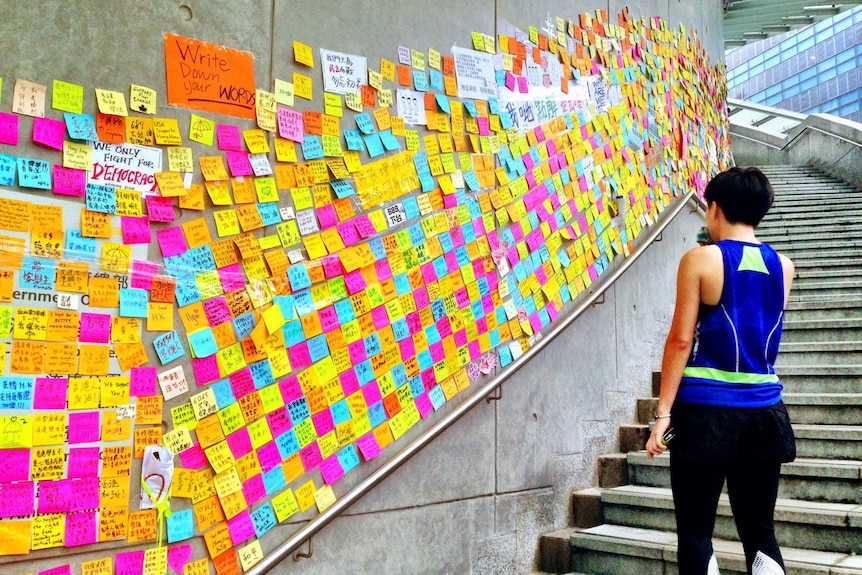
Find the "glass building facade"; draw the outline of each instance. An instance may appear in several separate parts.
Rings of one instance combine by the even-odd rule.
[[[803,28],[740,47],[726,53],[728,92],[729,97],[802,113],[827,113],[862,123],[862,5]]]

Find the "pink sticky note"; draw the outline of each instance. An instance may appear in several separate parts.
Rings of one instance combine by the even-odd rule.
[[[302,113],[296,111],[288,108],[278,107],[277,114],[278,128],[280,137],[297,142],[303,142],[304,137],[303,132],[303,120]]]
[[[187,251],[188,249],[182,227],[180,226],[175,226],[156,231],[156,235],[163,257],[170,257]]]
[[[100,427],[100,412],[73,412],[69,414],[68,439],[68,444],[89,443],[99,441]]]
[[[68,464],[68,477],[71,479],[77,479],[89,477],[98,477],[100,466],[100,447],[78,447],[69,449]]]
[[[68,564],[60,566],[37,572],[37,575],[71,575],[71,566]]]
[[[31,481],[23,481],[14,483],[0,483],[0,497],[2,497],[3,504],[0,508],[0,518],[20,516],[28,516],[33,514],[35,510],[34,500],[35,490],[35,484]]]
[[[343,275],[344,271],[343,267],[338,256],[334,254],[330,254],[321,258],[321,259],[326,279],[331,279]]]
[[[390,324],[389,318],[385,306],[379,306],[372,309],[372,319],[374,323],[376,329],[381,329],[386,326]]]
[[[296,375],[292,375],[279,382],[279,389],[286,404],[291,402],[301,397],[303,394],[302,388]]]
[[[426,392],[415,398],[415,403],[420,415],[424,419],[429,414],[433,411],[433,404],[427,394]]]
[[[353,221],[349,221],[338,224],[337,228],[339,235],[346,246],[352,245],[362,239]]]
[[[30,465],[30,449],[25,448],[21,449],[8,449],[3,451],[3,456],[0,460],[0,482],[25,481],[29,479]]]
[[[336,312],[334,306],[329,306],[318,311],[322,329],[324,333],[328,333],[334,329],[340,326],[338,317]]]
[[[179,545],[175,545],[170,548],[168,552],[168,565],[173,571],[179,574],[184,573],[184,566],[193,557],[193,546],[187,542]]]
[[[157,196],[146,196],[146,202],[148,215],[150,222],[173,222],[175,219],[172,198],[168,198]]]
[[[234,125],[216,124],[216,131],[218,147],[221,150],[242,151],[242,141],[239,127]]]
[[[369,461],[378,456],[382,451],[373,433],[367,433],[367,434],[357,439],[356,442],[365,461]]]
[[[228,321],[231,321],[232,317],[228,306],[226,300],[223,296],[219,296],[204,301],[203,304],[205,314],[209,325],[214,326],[219,325]]]
[[[328,204],[315,209],[318,220],[321,229],[327,229],[337,225],[338,223],[338,217],[333,204]]]
[[[147,216],[139,217],[135,217],[121,216],[121,229],[124,244],[147,244],[151,243],[151,230]]]
[[[96,477],[73,480],[70,480],[71,486],[71,495],[72,497],[69,511],[82,511],[88,509],[93,509],[99,507],[100,487],[100,478]]]
[[[218,269],[218,274],[225,293],[229,293],[245,287],[245,276],[243,271],[239,264],[232,264]]]
[[[416,355],[415,346],[412,338],[406,338],[398,343],[400,349],[401,357],[407,359],[414,357]]]
[[[227,151],[226,156],[228,167],[232,176],[235,177],[249,176],[254,175],[253,169],[250,162],[248,153],[240,151]]]
[[[216,355],[212,355],[204,358],[192,358],[192,365],[197,385],[200,386],[220,379],[220,374]]]
[[[111,317],[107,314],[102,314],[82,312],[80,324],[80,334],[79,338],[80,342],[89,343],[110,343],[110,325]]]
[[[86,189],[86,172],[82,170],[67,168],[59,164],[53,164],[53,186],[52,190],[54,194],[78,197],[84,197]]]
[[[74,513],[66,515],[65,536],[65,545],[68,547],[94,543],[97,541],[97,524],[95,512],[86,512],[82,513]]]
[[[362,387],[362,391],[367,405],[371,406],[382,401],[382,397],[379,388],[378,384],[374,381],[368,383]]]
[[[235,398],[240,399],[256,390],[253,377],[249,368],[245,367],[229,375],[229,381]]]
[[[135,397],[142,396],[157,395],[157,368],[150,366],[144,366],[142,367],[133,367],[130,371],[130,396]]]
[[[353,369],[349,369],[339,374],[339,378],[344,395],[348,396],[360,389],[360,386],[357,375]]]
[[[36,378],[35,382],[34,399],[34,409],[41,409],[50,410],[65,409],[66,403],[68,380],[64,378]]]
[[[257,456],[261,466],[261,470],[265,473],[280,465],[281,459],[280,453],[277,445],[274,441],[270,441],[257,449]]]
[[[312,364],[312,362],[308,346],[306,341],[288,348],[289,359],[292,367],[296,370],[306,367]]]
[[[300,458],[307,473],[310,473],[313,469],[319,465],[322,460],[322,456],[317,441],[313,441],[300,450]]]
[[[351,364],[355,365],[367,359],[367,355],[365,345],[363,340],[359,340],[348,344],[348,348],[349,356],[351,360]]]
[[[517,81],[516,76],[512,72],[506,71],[505,80],[505,84],[506,88],[515,93],[516,89]]]
[[[517,81],[518,79],[518,91],[521,93],[529,93],[529,88],[526,76],[518,76]]]
[[[115,571],[116,575],[140,575],[143,573],[145,553],[144,549],[135,551],[123,552],[115,554],[114,561]]]
[[[352,295],[365,289],[367,285],[363,275],[359,270],[354,270],[345,274],[344,278],[348,293]]]
[[[15,114],[0,112],[0,144],[17,145],[18,143],[18,116]]]
[[[201,469],[209,464],[205,453],[199,443],[195,442],[193,446],[179,454],[182,467],[190,469]]]
[[[378,280],[383,281],[389,278],[393,275],[387,259],[383,259],[375,262],[374,264],[375,270]]]
[[[232,541],[235,546],[244,541],[256,537],[253,521],[247,508],[235,516],[227,521],[228,529]]]
[[[64,145],[65,127],[65,123],[61,121],[45,117],[34,117],[33,124],[33,142],[41,144],[57,150],[63,150]]]
[[[291,429],[293,425],[286,407],[281,407],[266,415],[267,422],[273,437],[277,437]],[[258,451],[260,456],[260,448]]]
[[[234,458],[238,459],[252,451],[253,447],[251,443],[250,436],[247,428],[243,427],[227,436],[226,438],[228,446],[233,454]]]
[[[38,514],[61,513],[70,511],[70,504],[72,495],[71,480],[65,479],[57,480],[41,481],[39,485],[40,495],[38,509]],[[6,506],[6,486],[3,486],[4,504],[1,509],[5,510]]]
[[[132,260],[131,283],[131,288],[151,290],[152,286],[152,278],[158,274],[159,267],[157,263],[153,262],[137,260]]]
[[[320,470],[324,481],[328,486],[334,483],[344,475],[344,471],[336,453],[328,458],[320,463]]]
[[[316,431],[318,436],[321,437],[335,428],[331,410],[327,409],[323,409],[323,410],[311,416]]]
[[[486,136],[490,135],[489,119],[485,117],[476,118],[480,136]]]
[[[243,482],[243,494],[246,501],[250,507],[267,496],[266,487],[261,474],[256,474]]]
[[[352,219],[355,225],[357,230],[362,238],[366,238],[374,236],[377,232],[367,213]]]

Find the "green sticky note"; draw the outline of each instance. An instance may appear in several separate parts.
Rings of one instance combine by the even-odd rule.
[[[78,114],[82,114],[83,106],[84,91],[83,86],[54,79],[53,83],[52,92],[52,108],[59,110]]]

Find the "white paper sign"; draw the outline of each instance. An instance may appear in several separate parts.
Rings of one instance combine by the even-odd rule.
[[[452,48],[454,58],[459,97],[486,100],[497,96],[497,86],[492,54],[456,47]]]
[[[322,49],[320,49],[321,65],[325,91],[339,94],[343,94],[360,92],[361,86],[367,84],[367,59],[363,56],[354,55]]]
[[[424,94],[416,91],[403,89],[398,89],[396,95],[396,111],[397,115],[404,119],[405,124],[410,125],[427,125],[427,119],[424,104]]]
[[[96,184],[139,191],[145,194],[154,194],[157,190],[157,184],[155,174],[162,171],[162,149],[128,144],[112,144],[97,141],[92,143],[93,147],[93,170],[88,173],[88,182]]]

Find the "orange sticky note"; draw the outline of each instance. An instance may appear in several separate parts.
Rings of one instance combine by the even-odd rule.
[[[89,304],[91,307],[114,308],[119,307],[119,282],[118,278],[112,277],[105,278],[101,277],[92,277],[89,283],[90,299]]]
[[[185,196],[187,193],[183,180],[182,174],[178,172],[157,172],[155,175],[161,197],[178,197]]]
[[[30,553],[31,523],[30,519],[23,521],[8,521],[0,522],[0,540],[4,541],[0,548],[0,555],[22,555]]]

